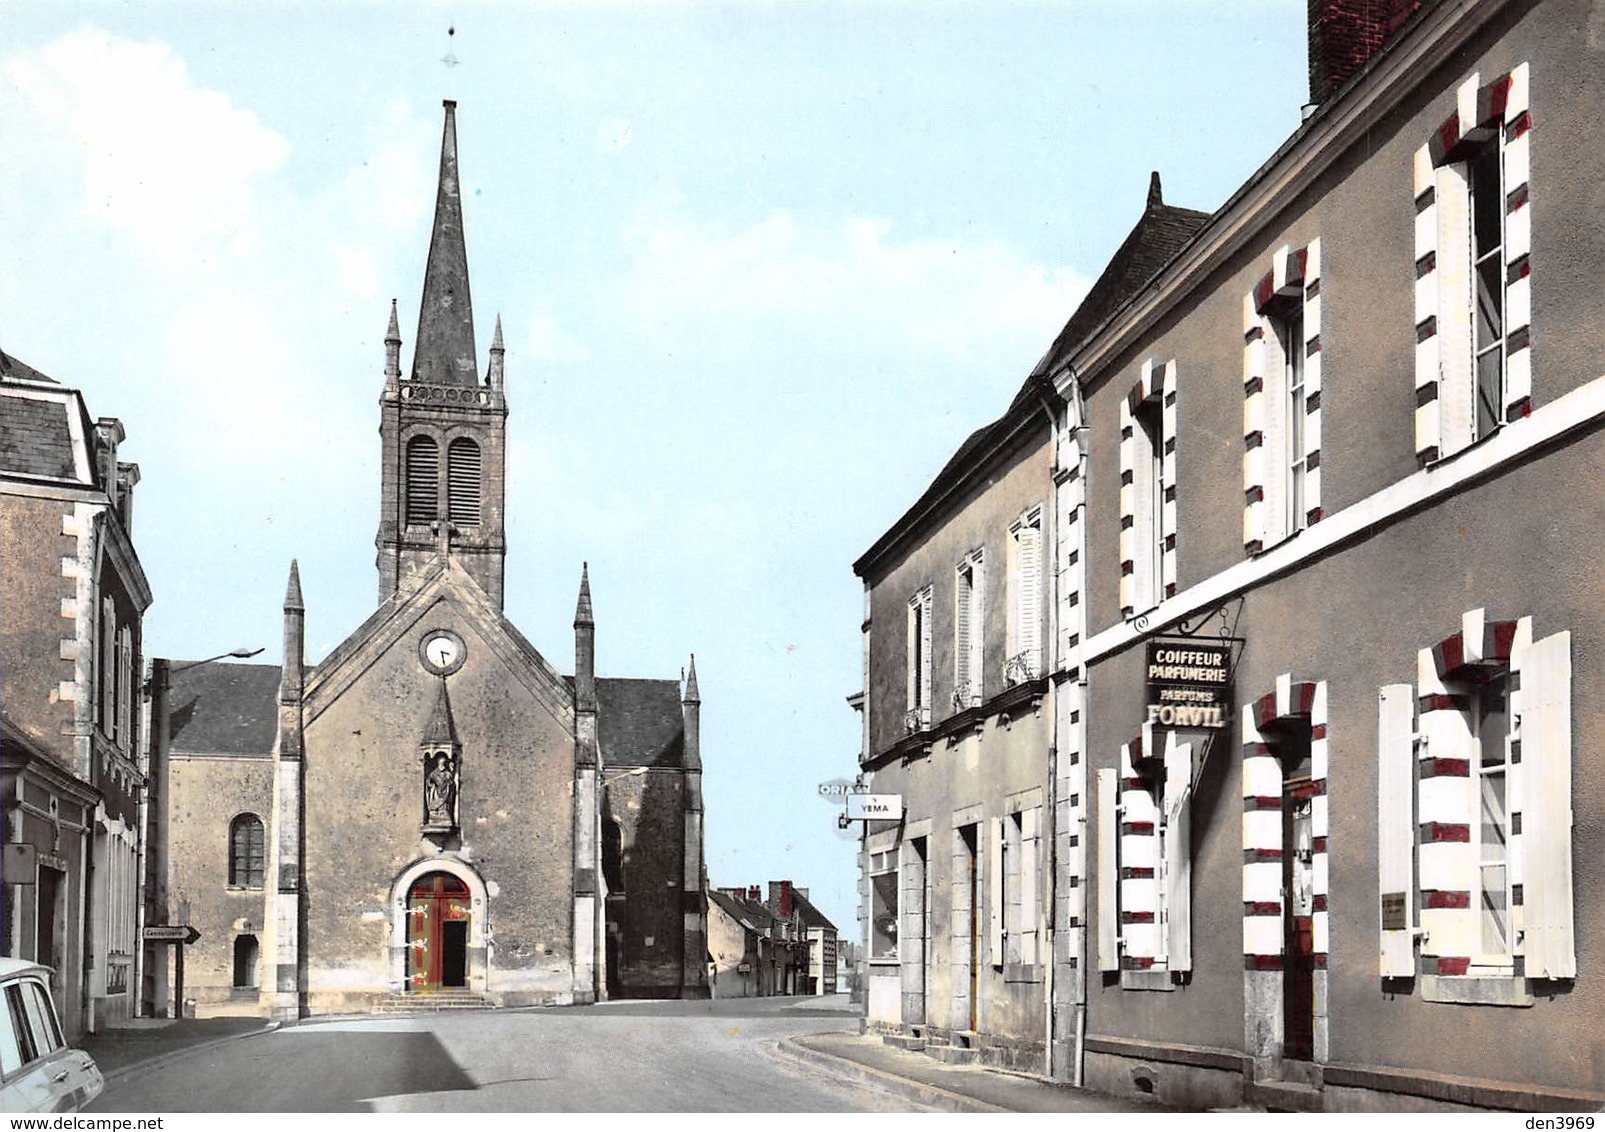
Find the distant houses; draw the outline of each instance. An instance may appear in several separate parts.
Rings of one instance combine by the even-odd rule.
[[[840,986],[838,935],[835,925],[808,900],[808,890],[784,880],[768,882],[767,893],[758,886],[709,889],[708,895],[708,936],[711,965],[710,984],[715,998],[835,994]]]

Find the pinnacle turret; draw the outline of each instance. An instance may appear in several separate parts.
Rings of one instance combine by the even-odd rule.
[[[305,607],[302,596],[297,560],[292,558],[283,609],[287,612],[304,612]]]
[[[591,594],[588,577],[588,563],[582,563],[582,574],[574,624],[576,628],[585,625],[589,626],[594,624]]]

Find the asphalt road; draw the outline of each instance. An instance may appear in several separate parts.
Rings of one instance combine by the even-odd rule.
[[[921,1111],[909,1101],[841,1079],[775,1052],[780,1037],[856,1028],[856,1018],[841,1007],[808,999],[763,999],[713,1002],[616,1003],[559,1010],[473,1012],[310,1021],[187,1054],[107,1089],[90,1112],[455,1112],[474,1111],[551,1112],[638,1111],[871,1112]]]

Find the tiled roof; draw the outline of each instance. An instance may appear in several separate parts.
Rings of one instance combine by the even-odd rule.
[[[677,680],[627,679],[598,678],[597,683],[598,711],[598,737],[604,762],[609,767],[623,766],[680,767],[684,764],[684,717],[682,712],[680,686]]]
[[[279,665],[212,662],[173,673],[170,684],[170,750],[175,753],[237,755],[271,755],[277,732],[279,687],[281,671]],[[174,661],[173,668],[179,669],[185,662]]]
[[[1147,205],[1141,217],[1064,327],[1036,371],[1046,375],[1154,277],[1207,223],[1211,214],[1164,204],[1157,171],[1152,175]]]

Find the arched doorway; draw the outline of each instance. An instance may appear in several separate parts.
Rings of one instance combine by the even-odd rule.
[[[406,986],[409,992],[422,992],[467,987],[470,927],[472,923],[472,901],[469,887],[463,880],[447,872],[430,872],[418,878],[409,889],[406,902],[407,954]]]

